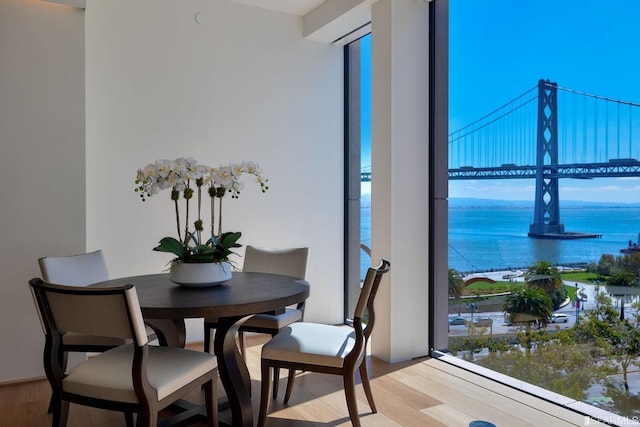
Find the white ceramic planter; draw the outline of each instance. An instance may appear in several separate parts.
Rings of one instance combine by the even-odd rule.
[[[231,279],[232,268],[230,263],[226,262],[218,263],[186,263],[178,262],[172,264],[170,271],[169,278],[171,281],[185,287],[202,287],[215,286],[225,282]]]

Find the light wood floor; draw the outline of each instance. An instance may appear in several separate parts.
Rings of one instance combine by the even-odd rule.
[[[374,358],[369,361],[373,392],[379,413],[371,413],[362,389],[358,387],[359,406],[362,426],[454,426],[467,427],[472,420],[488,420],[499,426],[541,426],[550,427],[600,425],[591,419],[588,425],[584,416],[510,388],[469,372],[434,359],[427,358],[404,363],[390,365]],[[283,404],[281,398],[272,402],[267,423],[267,427],[342,426],[350,425],[340,377],[302,372],[296,380],[296,387],[288,407]],[[50,395],[48,383],[43,380],[0,387],[0,427],[42,427],[51,425],[51,417],[45,413]],[[68,427],[114,427],[125,426],[123,414],[78,406],[71,404]],[[248,336],[248,364],[251,374],[255,414],[259,403],[259,362],[260,346],[267,339],[263,335]],[[281,383],[281,397],[284,392],[285,380],[283,376]],[[192,400],[197,401],[200,396],[194,395]]]

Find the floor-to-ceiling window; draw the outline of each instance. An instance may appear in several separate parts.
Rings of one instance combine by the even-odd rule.
[[[640,61],[633,52],[640,38],[635,30],[640,4],[632,0],[613,0],[606,3],[580,0],[523,2],[488,0],[481,2],[450,0],[449,187],[449,350],[457,356],[555,392],[628,417],[640,416],[640,329],[637,315],[640,223],[640,87],[637,83]]]
[[[370,253],[371,231],[371,66],[371,35],[367,34],[345,46],[345,149],[346,167],[345,192],[347,197],[345,219],[346,241],[345,315],[350,316],[354,309],[367,268],[371,265]]]

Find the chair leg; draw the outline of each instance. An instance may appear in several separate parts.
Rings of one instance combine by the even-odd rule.
[[[150,427],[156,427],[158,424],[158,412],[154,410],[150,413],[149,426]]]
[[[279,371],[280,373],[279,367],[274,367],[273,370],[273,384],[272,397],[274,400],[277,399],[279,384]]]
[[[127,427],[134,427],[135,425],[135,423],[133,421],[133,412],[125,412],[124,415],[124,422]]]
[[[284,401],[285,404],[288,403],[291,396],[295,379],[295,370],[293,369],[289,369],[287,384]]]
[[[257,427],[263,427],[266,421],[266,418],[269,405],[269,398],[271,375],[271,367],[264,361],[262,361],[261,366],[261,397],[260,401],[259,414],[257,423]]]
[[[137,418],[137,422],[136,427],[157,427],[157,419],[158,415],[156,411],[151,410],[150,406],[141,401],[140,404]]]
[[[65,401],[60,398],[55,398],[53,402],[53,408],[52,427],[66,427],[67,423],[69,407],[69,402]]]
[[[68,362],[68,352],[64,351],[61,349],[58,355],[58,361],[61,367],[63,372],[66,372],[66,370]],[[53,413],[54,407],[53,393],[52,396],[50,400],[48,408],[47,413]]]
[[[346,374],[343,378],[345,394],[347,403],[348,410],[351,422],[353,427],[360,427],[361,425],[359,419],[357,404],[356,394],[355,389],[355,379],[353,374],[351,375]]]
[[[134,425],[133,413],[129,412],[125,412],[124,414],[125,418],[125,423],[127,427],[134,427],[135,423]]]
[[[377,413],[377,411],[373,397],[366,365],[366,356],[360,365],[359,370],[360,375],[362,384],[370,407],[373,413]]]
[[[54,407],[53,396],[50,400],[49,405],[47,411],[48,414],[54,413],[53,412]]]
[[[217,395],[217,374],[216,378],[204,384],[205,398],[205,402],[207,414],[207,422],[209,427],[218,427],[218,420]]]
[[[272,397],[274,400],[277,399],[279,384],[280,377],[279,376],[279,367],[274,367],[273,370],[273,386]],[[277,331],[270,334],[272,338],[276,336],[278,332]]]

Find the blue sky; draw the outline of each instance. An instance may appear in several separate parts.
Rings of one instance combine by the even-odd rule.
[[[640,16],[640,0],[537,0],[533,1],[509,0],[450,0],[450,132],[472,122],[532,87],[542,78],[556,82],[561,86],[593,94],[640,103],[640,33],[637,29]],[[588,180],[560,179],[560,200],[606,201],[611,202],[640,202],[640,178],[609,178]],[[489,180],[485,181],[450,181],[449,197],[473,197],[515,200],[533,200],[535,185],[534,180]],[[640,145],[639,139],[634,145]]]
[[[361,135],[362,147],[361,145],[362,169],[370,167],[371,149],[370,145],[371,137],[371,51],[371,35],[369,34],[361,39],[360,47],[361,53],[361,121],[363,124],[361,127]]]

